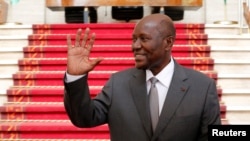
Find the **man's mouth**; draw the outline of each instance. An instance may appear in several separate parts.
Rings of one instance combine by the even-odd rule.
[[[145,55],[143,54],[135,54],[135,60],[140,60],[145,58]]]

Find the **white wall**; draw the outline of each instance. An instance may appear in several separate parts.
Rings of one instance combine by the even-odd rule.
[[[45,0],[20,0],[19,4],[9,6],[8,18],[7,21],[10,22],[20,22],[24,24],[47,23],[65,23],[64,15],[64,11],[53,11],[45,7]],[[187,10],[185,11],[184,20],[178,22],[208,23],[209,25],[215,21],[222,20],[226,19],[225,18],[224,0],[204,0],[203,2],[203,6],[197,10]],[[238,21],[239,11],[238,9],[240,0],[227,0],[226,15],[227,13],[228,20],[233,20]],[[104,23],[105,22],[114,22],[113,18],[112,20],[110,11],[111,7],[99,7],[98,10],[98,22]],[[145,15],[150,13],[149,12],[149,7],[144,7],[144,9]]]

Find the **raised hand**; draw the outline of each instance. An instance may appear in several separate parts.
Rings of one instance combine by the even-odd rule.
[[[86,74],[90,71],[94,69],[94,67],[102,61],[102,58],[100,58],[90,59],[89,56],[95,40],[95,33],[92,33],[90,37],[89,38],[90,29],[88,28],[86,28],[84,33],[82,36],[82,29],[78,29],[76,35],[75,45],[72,45],[72,43],[70,35],[67,36],[67,44],[68,48],[67,59],[67,73],[71,74],[72,75],[79,75]]]

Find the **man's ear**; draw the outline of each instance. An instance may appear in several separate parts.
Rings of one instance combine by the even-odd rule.
[[[169,36],[165,38],[164,42],[166,46],[166,50],[170,51],[171,50],[174,43],[174,37],[173,36]]]

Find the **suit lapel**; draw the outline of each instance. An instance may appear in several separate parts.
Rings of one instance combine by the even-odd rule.
[[[168,124],[169,122],[170,121],[184,96],[189,86],[186,84],[184,80],[188,78],[187,77],[184,71],[181,66],[176,63],[175,64],[175,72],[174,72],[171,84],[169,88],[167,96],[165,100],[161,114],[159,120],[158,125],[155,132],[154,137],[157,137]]]
[[[132,96],[138,112],[141,119],[143,125],[147,133],[149,138],[151,138],[152,132],[151,128],[151,124],[149,112],[148,101],[147,97],[146,80],[146,76],[145,71],[141,70],[140,70],[135,73],[133,78],[130,81],[130,87]]]

